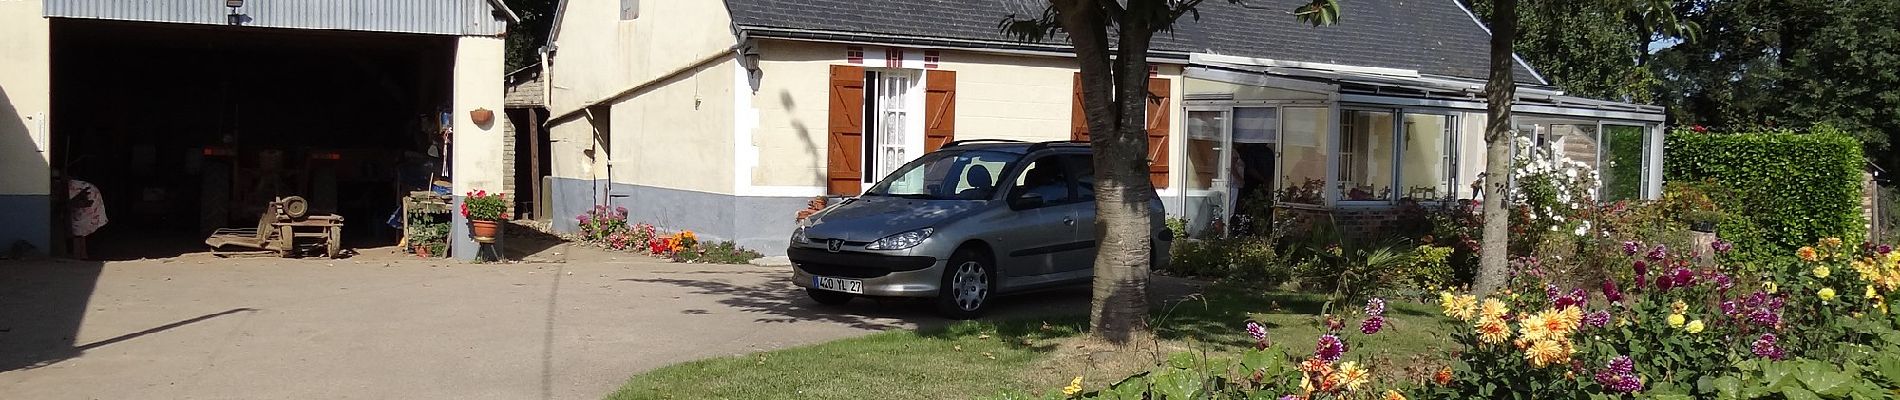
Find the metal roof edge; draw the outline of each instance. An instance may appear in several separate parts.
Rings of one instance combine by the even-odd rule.
[[[1460,0],[1445,0],[1453,2],[1456,5],[1470,17],[1472,21],[1480,27],[1486,33],[1487,37],[1492,36],[1492,32],[1488,26],[1471,10]],[[1550,85],[1550,82],[1544,77],[1532,66],[1513,50],[1512,56],[1515,61],[1526,69],[1540,83],[1544,85]]]
[[[521,21],[519,16],[501,0],[487,0],[487,3],[497,10],[504,14],[509,22],[513,24],[519,24]]]
[[[1045,43],[963,39],[842,31],[787,28],[734,24],[746,37],[827,42],[860,43],[882,45],[900,45],[927,48],[957,49],[982,51],[986,50],[1065,57],[1074,57],[1072,46]],[[1151,50],[1148,55],[1150,60],[1186,61],[1190,53]]]

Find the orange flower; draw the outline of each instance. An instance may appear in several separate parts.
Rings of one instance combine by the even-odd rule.
[[[1813,262],[1818,260],[1818,255],[1816,250],[1812,247],[1803,247],[1797,250],[1798,257],[1805,261]]]
[[[1433,377],[1434,382],[1442,386],[1447,386],[1452,383],[1453,375],[1453,371],[1448,367],[1442,367]]]
[[[1485,343],[1494,344],[1501,343],[1510,336],[1510,331],[1508,326],[1502,319],[1494,318],[1481,318],[1477,323],[1475,327],[1480,340]]]

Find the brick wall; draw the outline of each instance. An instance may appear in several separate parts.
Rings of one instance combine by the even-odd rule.
[[[516,174],[515,161],[516,153],[514,124],[508,117],[506,112],[498,113],[502,118],[499,122],[504,128],[503,134],[505,139],[503,145],[503,191],[509,195],[511,199],[519,193],[516,189]],[[518,216],[513,201],[508,201],[507,213],[512,216]]]

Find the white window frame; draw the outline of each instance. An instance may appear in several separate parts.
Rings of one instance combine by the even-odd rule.
[[[865,140],[861,143],[862,154],[875,156],[863,166],[861,181],[868,186],[876,183],[905,164],[923,155],[925,138],[924,74],[922,70],[903,68],[866,68],[867,97],[876,98],[874,109],[864,115]],[[903,122],[898,135],[891,135],[885,129],[884,116],[893,113],[902,113]],[[890,160],[884,151],[893,136],[897,137],[903,157],[899,160]],[[902,74],[907,83],[901,92],[891,97],[887,83],[897,74]],[[886,100],[898,98],[902,104],[894,107]]]
[[[1461,179],[1459,167],[1462,160],[1459,154],[1463,130],[1459,113],[1452,110],[1433,108],[1387,107],[1348,104],[1339,107],[1332,124],[1337,128],[1335,146],[1332,150],[1334,167],[1337,171],[1329,182],[1328,197],[1335,206],[1358,207],[1394,205],[1408,196],[1407,189],[1403,184],[1403,171],[1406,136],[1405,121],[1408,115],[1432,115],[1446,118],[1446,153],[1441,155],[1443,167],[1446,173],[1446,184],[1453,199],[1459,198]],[[1350,131],[1346,129],[1349,115],[1355,112],[1380,112],[1392,115],[1393,121],[1391,171],[1391,182],[1387,182],[1393,193],[1388,198],[1376,200],[1348,200],[1343,195],[1343,186],[1350,171],[1345,168],[1349,152],[1346,147]],[[1439,203],[1446,199],[1441,193],[1440,197],[1429,199],[1412,199],[1421,203]]]

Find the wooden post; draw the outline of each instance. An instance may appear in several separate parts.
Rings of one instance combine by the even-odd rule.
[[[531,211],[535,220],[545,220],[542,210],[542,205],[540,201],[542,190],[542,181],[539,168],[540,160],[539,146],[541,142],[539,129],[540,121],[539,111],[534,108],[528,108],[528,127],[529,135],[528,146],[530,150],[530,176],[531,181],[528,186],[533,197],[517,197],[530,199]],[[516,196],[522,196],[518,192]]]

